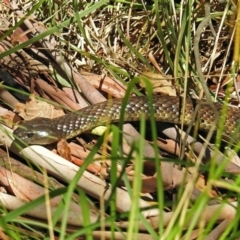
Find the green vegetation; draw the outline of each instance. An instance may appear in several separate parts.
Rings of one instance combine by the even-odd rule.
[[[70,163],[56,158],[54,153],[37,148],[24,151],[18,144],[18,151],[6,143],[2,144],[2,149],[7,149],[8,158],[0,159],[0,182],[7,192],[0,195],[0,239],[11,239],[101,239],[236,239],[240,238],[238,206],[239,182],[239,162],[237,154],[240,145],[233,133],[228,142],[222,135],[226,121],[227,103],[220,114],[218,129],[214,128],[207,134],[200,132],[191,125],[186,131],[200,142],[184,137],[176,143],[169,138],[175,138],[171,133],[164,137],[160,132],[162,125],[155,122],[152,106],[152,95],[157,92],[195,98],[205,98],[210,106],[215,100],[234,103],[234,96],[238,96],[239,43],[239,5],[236,1],[203,3],[196,1],[187,1],[183,2],[158,0],[152,1],[109,1],[105,0],[93,1],[39,0],[41,1],[5,1],[1,3],[1,36],[0,52],[1,70],[9,73],[17,83],[25,87],[24,91],[6,81],[6,77],[0,74],[4,89],[12,93],[20,93],[31,98],[30,104],[22,107],[1,96],[3,105],[18,112],[26,120],[36,116],[56,117],[56,111],[49,102],[58,107],[76,110],[85,103],[93,104],[104,100],[104,96],[108,98],[111,105],[111,97],[123,97],[123,110],[130,95],[148,95],[151,117],[147,122],[143,115],[137,126],[141,137],[130,139],[128,135],[134,135],[124,124],[124,110],[121,111],[119,123],[114,125],[109,124],[106,131],[99,137],[89,134],[84,134],[79,145],[69,145],[72,156]],[[61,150],[69,157],[68,148],[64,142],[58,149],[59,154]],[[8,131],[1,127],[2,134],[11,135]],[[77,158],[80,169],[72,163],[76,162],[73,156]],[[46,105],[40,108],[38,104],[39,99]],[[18,166],[14,158],[23,163]],[[56,144],[48,148],[55,149]]]

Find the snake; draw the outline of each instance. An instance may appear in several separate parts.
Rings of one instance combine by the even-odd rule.
[[[202,130],[209,131],[213,125],[217,129],[221,119],[224,123],[223,134],[231,137],[233,136],[240,140],[240,135],[237,131],[240,119],[240,111],[237,107],[229,106],[219,102],[213,103],[215,110],[213,109],[212,105],[203,100],[198,100],[190,98],[186,98],[173,96],[155,94],[150,98],[147,96],[137,96],[129,97],[128,101],[124,104],[122,99],[113,99],[95,104],[70,113],[63,116],[52,119],[39,117],[28,121],[23,121],[13,133],[15,138],[19,139],[27,144],[36,144],[43,145],[53,143],[63,139],[69,139],[81,134],[89,131],[98,126],[105,125],[111,123],[118,122],[122,113],[124,113],[123,120],[127,122],[139,121],[139,120],[143,115],[145,119],[149,119],[153,115],[156,121],[187,125],[194,124],[194,118],[197,118],[198,128]],[[197,115],[195,110],[199,105]],[[216,121],[216,114],[220,118]]]

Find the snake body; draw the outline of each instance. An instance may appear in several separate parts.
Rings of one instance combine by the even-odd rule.
[[[28,144],[48,144],[63,139],[68,139],[90,130],[97,126],[119,121],[122,108],[122,99],[112,99],[111,101],[107,101],[92,105],[77,111],[55,119],[40,118],[36,118],[32,120],[23,122],[14,132],[15,136]],[[147,96],[137,97],[130,97],[124,109],[124,121],[138,121],[143,114],[146,119],[151,117],[150,110],[152,108],[156,121],[167,122],[177,124],[183,124],[188,125],[192,123],[196,106],[200,103],[200,105],[197,115],[199,128],[203,130],[209,130],[216,122],[214,111],[208,103],[195,100],[188,98],[184,102],[183,98],[164,95],[153,95],[151,102]],[[231,136],[236,131],[240,118],[240,110],[237,108],[228,106],[225,115],[221,113],[223,106],[221,103],[214,103],[216,109],[219,113],[220,118],[225,117],[224,135]],[[240,139],[240,134],[236,134],[236,137]],[[151,108],[149,107],[152,102]]]

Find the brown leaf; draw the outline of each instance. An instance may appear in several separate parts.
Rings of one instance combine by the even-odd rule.
[[[141,76],[139,77],[140,79],[140,86],[143,88],[145,88],[145,83],[144,79],[145,79],[149,80],[152,84],[153,88],[153,90],[156,94],[156,92],[167,94],[171,96],[176,96],[176,90],[172,83],[172,78],[169,76],[157,73],[151,72],[143,72]]]
[[[13,124],[13,122],[16,122],[16,119],[13,118],[17,118],[15,114],[11,111],[8,110],[4,108],[0,108],[0,116],[2,121],[4,121],[4,124],[7,125],[7,126],[12,128]]]
[[[62,157],[68,160],[69,161],[71,161],[71,151],[66,140],[67,139],[62,139],[62,140],[58,142],[57,147],[58,154]]]
[[[10,22],[5,18],[4,17],[0,17],[0,29],[1,31],[5,31],[9,29]]]
[[[52,119],[60,116],[64,115],[64,112],[61,110],[56,110],[53,105],[50,104],[44,101],[36,100],[34,95],[32,95],[31,94],[30,99],[26,104],[27,105],[23,106],[20,104],[18,104],[17,109],[16,107],[15,111],[20,112],[19,114],[22,118],[26,120],[30,120],[37,117],[43,117]]]

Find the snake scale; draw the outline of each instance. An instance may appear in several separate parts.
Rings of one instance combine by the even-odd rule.
[[[36,118],[32,120],[23,122],[14,132],[14,136],[15,136],[28,144],[39,144],[43,145],[55,142],[61,139],[67,139],[72,138],[82,133],[90,130],[97,126],[106,124],[106,123],[119,121],[122,104],[122,99],[112,99],[111,101],[107,101],[92,105],[72,113],[54,119],[40,118]],[[152,100],[152,107],[156,121],[168,122],[181,125],[182,121],[185,125],[190,125],[194,117],[194,111],[197,105],[201,103],[199,109],[197,116],[199,124],[199,128],[203,130],[209,130],[216,121],[214,112],[211,106],[205,102],[201,102],[188,98],[187,99],[184,105],[183,98],[164,95],[153,95]],[[135,97],[129,97],[125,110],[124,108],[124,121],[138,121],[143,114],[147,120],[150,116],[149,99],[147,96]],[[225,118],[224,130],[224,135],[231,136],[236,131],[240,117],[240,111],[238,108],[228,106]],[[219,113],[220,118],[224,117],[221,113],[223,105],[220,103],[213,103]],[[236,133],[236,137],[240,140],[240,134]]]

